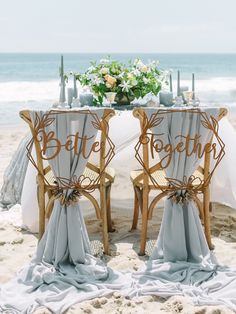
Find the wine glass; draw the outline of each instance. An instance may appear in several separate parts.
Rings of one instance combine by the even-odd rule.
[[[185,103],[189,106],[191,106],[193,101],[193,95],[194,95],[192,91],[187,91],[183,92],[183,95]]]
[[[109,103],[109,106],[112,107],[112,105],[115,101],[116,93],[114,92],[106,92],[105,94],[106,98]]]

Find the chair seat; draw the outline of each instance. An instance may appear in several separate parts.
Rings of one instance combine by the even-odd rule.
[[[83,175],[88,179],[83,180],[82,188],[87,186],[91,180],[96,182],[96,184],[92,185],[94,189],[99,187],[99,181],[96,181],[98,177],[99,175],[97,172],[87,167],[86,167],[84,172]],[[47,167],[45,170],[45,180],[47,184],[47,186],[56,186],[56,182],[55,177],[50,167]],[[105,174],[108,176],[105,179],[105,185],[107,186],[111,184],[114,180],[115,176],[115,170],[112,168],[108,167],[107,166]]]
[[[164,171],[162,170],[156,170],[152,175],[153,178],[161,188],[165,188],[168,187],[168,182],[166,179],[166,175]],[[132,181],[134,185],[134,181],[135,183],[135,185],[141,188],[143,187],[143,180],[137,181],[139,182],[135,182],[136,179],[143,171],[141,170],[132,170],[130,174],[131,181]],[[193,175],[197,178],[199,178],[203,181],[204,177],[203,173],[198,170],[196,170]],[[149,177],[149,187],[152,189],[156,189],[151,179]],[[192,181],[194,186],[199,184],[199,180]]]

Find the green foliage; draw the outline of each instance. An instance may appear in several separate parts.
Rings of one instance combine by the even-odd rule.
[[[106,92],[114,92],[118,94],[125,94],[129,99],[143,97],[149,93],[156,95],[158,94],[166,80],[167,71],[161,71],[158,67],[158,62],[153,61],[147,64],[145,64],[139,59],[129,62],[127,66],[117,61],[109,59],[103,59],[98,63],[95,61],[91,62],[91,65],[85,73],[76,74],[76,79],[80,82],[82,86],[88,86],[96,97],[94,104],[97,105],[102,105]]]

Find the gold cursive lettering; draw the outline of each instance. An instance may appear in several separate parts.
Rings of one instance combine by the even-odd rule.
[[[45,130],[40,130],[40,131],[35,139],[40,143],[41,149],[41,157],[45,160],[49,160],[55,158],[60,152],[63,147],[67,151],[72,151],[76,155],[82,154],[83,158],[88,159],[93,152],[95,153],[100,151],[105,144],[97,141],[93,143],[94,139],[94,136],[88,137],[87,135],[80,137],[78,132],[73,135],[68,135],[64,143],[60,143],[62,142],[55,136],[55,131],[50,131],[46,134]]]
[[[163,139],[159,138],[165,134],[163,133],[159,134],[147,133],[145,138],[149,137],[149,141],[146,140],[143,144],[145,145],[149,144],[150,148],[150,154],[153,160],[155,157],[155,153],[159,153],[160,159],[161,157],[160,164],[163,170],[168,167],[172,159],[174,152],[181,153],[185,152],[187,157],[194,155],[201,159],[205,153],[209,153],[213,152],[213,158],[216,159],[218,158],[219,154],[217,156],[217,147],[216,143],[207,142],[204,146],[200,141],[201,139],[201,135],[197,134],[191,137],[189,133],[187,136],[179,135],[175,136],[175,140],[178,142],[174,144],[169,143],[165,144]]]

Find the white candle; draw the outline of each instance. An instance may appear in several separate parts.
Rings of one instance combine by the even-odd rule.
[[[64,73],[64,64],[63,57],[61,54],[61,60],[60,75],[60,92],[59,103],[64,103],[66,99],[65,96],[65,88]]]
[[[61,69],[63,75],[64,73],[64,62],[63,55],[61,55]]]
[[[74,95],[73,95],[75,99],[79,96],[78,95],[76,83],[76,75],[73,76],[74,82]]]

